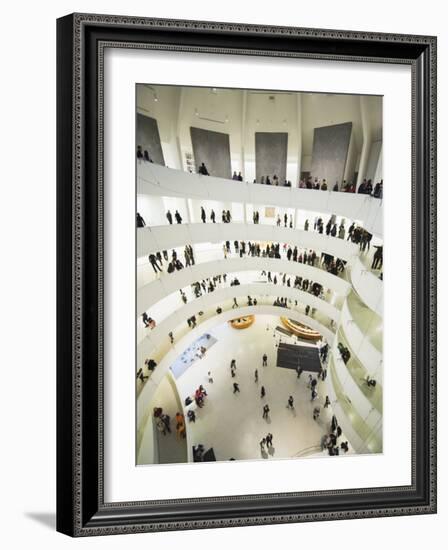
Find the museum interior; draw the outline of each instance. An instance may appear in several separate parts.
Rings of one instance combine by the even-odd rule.
[[[383,230],[382,97],[343,94],[188,87],[139,84],[136,91],[136,373],[136,463],[140,465],[249,460],[292,459],[382,453],[383,331]]]

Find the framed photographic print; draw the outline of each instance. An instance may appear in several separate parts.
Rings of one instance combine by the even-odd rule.
[[[58,455],[57,530],[79,536],[432,513],[436,511],[436,43],[435,37],[81,14],[58,19],[58,204]]]

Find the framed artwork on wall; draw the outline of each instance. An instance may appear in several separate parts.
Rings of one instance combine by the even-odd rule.
[[[57,530],[72,536],[80,536],[436,513],[436,37],[84,14],[72,14],[57,21],[58,263],[58,359]]]

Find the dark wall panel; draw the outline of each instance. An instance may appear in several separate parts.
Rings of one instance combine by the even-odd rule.
[[[190,131],[194,158],[197,172],[200,166],[203,162],[211,176],[231,179],[231,170],[230,143],[228,134],[201,129],[200,128],[190,127]]]
[[[326,179],[330,189],[336,181],[342,183],[348,152],[353,123],[349,122],[330,126],[315,128],[314,132],[311,173],[312,178]]]
[[[269,176],[272,182],[273,175],[277,175],[282,185],[286,178],[288,137],[288,133],[272,132],[255,132],[255,139],[256,167],[256,178],[259,183],[262,176]]]
[[[160,137],[157,120],[153,118],[137,113],[137,128],[136,133],[137,145],[141,145],[143,151],[147,150],[151,159],[152,159],[155,164],[165,165],[162,147]]]

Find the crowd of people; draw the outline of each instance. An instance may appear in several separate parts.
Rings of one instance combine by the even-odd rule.
[[[357,187],[356,182],[352,181],[343,180],[340,185],[337,180],[332,186],[325,178],[321,179],[317,177],[308,176],[299,180],[297,184],[298,188],[327,191],[355,193],[368,195],[377,198],[382,199],[383,195],[383,180],[373,184],[372,179],[364,178],[361,184]],[[281,180],[276,174],[271,175],[262,175],[259,179],[255,178],[253,184],[262,184],[275,186],[292,187],[292,181],[285,178]],[[138,144],[136,155],[138,163],[145,162],[154,163],[149,154],[148,150],[143,150],[142,146]],[[203,161],[197,168],[198,175],[210,176],[208,169]],[[243,182],[244,179],[241,172],[234,171],[231,179],[235,181]]]
[[[308,377],[307,387],[310,392],[310,401],[314,402],[318,396],[317,390],[318,382],[325,380],[327,371],[326,364],[329,348],[328,343],[322,343],[319,350],[321,362],[321,368],[316,377],[311,374]],[[259,389],[260,398],[262,402],[261,413],[264,420],[269,421],[271,410],[267,398],[267,390],[264,384],[259,387],[259,372],[257,367],[254,371],[254,383]],[[185,400],[185,406],[188,407],[194,402],[198,408],[204,407],[204,401],[208,394],[201,384],[195,391],[193,396],[188,396]],[[273,450],[273,433],[268,433],[261,438],[260,443],[260,449],[262,454],[266,459],[265,450],[271,449],[271,455]],[[238,370],[237,367],[236,359],[232,358],[230,362],[229,370],[231,379],[236,379]],[[241,394],[240,382],[232,380],[231,390],[233,394]],[[196,413],[192,408],[188,408],[187,417],[191,423],[196,421]],[[286,407],[294,411],[294,397],[291,394],[286,400]],[[312,411],[313,418],[316,422],[320,415],[320,406],[315,406]],[[268,366],[268,357],[265,352],[262,357],[261,366],[262,369]],[[297,367],[297,379],[300,379],[303,372],[303,368]],[[327,394],[323,407],[327,408],[331,405]],[[207,377],[210,383],[213,383],[213,378],[209,370]],[[329,440],[326,448],[335,448]],[[334,415],[332,422],[336,421]]]
[[[164,411],[162,407],[153,407],[153,418],[158,432],[165,436],[172,433],[171,426],[171,417]],[[176,436],[183,439],[186,437],[186,433],[184,415],[178,411],[175,416],[175,424]]]
[[[364,178],[361,184],[357,187],[356,182],[343,180],[340,185],[337,180],[332,186],[325,178],[321,179],[317,177],[308,176],[299,180],[297,184],[297,188],[327,191],[355,193],[368,195],[375,198],[383,199],[383,180],[373,184],[372,179]],[[275,186],[292,187],[292,181],[285,178],[281,180],[276,174],[271,175],[262,175],[259,179],[255,178],[253,184],[262,184]],[[149,154],[148,150],[143,150],[142,146],[138,144],[136,155],[138,163],[145,162],[154,163]],[[206,176],[210,175],[208,169],[203,161],[197,169],[198,174]],[[234,171],[231,179],[235,181],[243,182],[242,172]]]
[[[282,255],[289,261],[295,262],[323,269],[332,274],[338,275],[345,271],[346,261],[326,253],[318,253],[312,249],[300,248],[286,244],[274,243],[261,243],[249,241],[248,242],[235,240],[232,244],[230,241],[225,241],[222,246],[224,259],[226,259],[233,254],[239,258],[248,257],[282,259]],[[160,251],[149,254],[148,259],[149,263],[156,274],[164,272],[170,273],[195,265],[195,257],[193,249],[191,245],[185,245],[183,252],[184,260],[184,264],[179,257],[179,254],[174,248],[169,255],[167,250]],[[369,243],[363,238],[360,242],[360,247],[370,247]],[[276,282],[268,278],[268,282]],[[366,231],[361,234],[365,235]]]
[[[342,434],[342,429],[338,424],[337,419],[335,415],[333,415],[332,418],[329,432],[322,437],[321,443],[321,447],[322,451],[327,450],[330,457],[331,456],[338,456],[342,450],[346,454],[349,450],[349,446],[348,441],[342,441],[338,446],[338,441]]]
[[[271,179],[271,175],[262,176],[260,177],[260,181],[256,181],[258,180],[254,178],[253,183],[257,183],[276,186],[292,187],[292,185],[291,181],[286,179],[286,178],[280,182],[280,178],[275,174],[274,174]]]
[[[337,421],[336,415],[332,414],[331,421],[325,420],[320,420],[322,410],[329,409],[331,403],[328,395],[319,399],[319,387],[325,388],[319,385],[324,382],[327,376],[327,367],[330,348],[328,343],[324,341],[319,345],[320,369],[316,374],[310,372],[304,382],[309,393],[310,410],[313,420],[323,426],[327,426],[327,431],[322,437],[320,443],[322,451],[327,451],[330,456],[336,456],[349,451],[349,442],[343,439],[343,432]],[[185,416],[191,424],[195,423],[200,410],[204,408],[209,394],[202,383],[185,399],[184,404],[186,408],[185,415],[177,411],[175,419],[176,433],[178,438],[185,438],[186,430],[185,423]],[[277,404],[272,412],[269,400],[276,388],[269,388],[259,375],[259,370],[268,367],[268,353],[263,353],[261,360],[261,367],[255,368],[253,380],[261,402],[261,416],[266,422],[271,422],[271,414],[276,414],[278,405]],[[238,380],[238,371],[236,358],[231,358],[229,368],[229,375],[231,380],[230,389],[236,399],[244,398],[245,391],[252,391]],[[154,407],[153,415],[157,429],[164,437],[172,433],[170,416],[160,407]],[[262,436],[259,442],[259,447],[263,458],[268,458],[268,454],[274,455],[275,450],[273,446],[274,435],[269,432]],[[285,396],[285,407],[295,413],[296,401],[292,393]],[[296,368],[296,379],[300,382],[304,371],[299,364]],[[207,378],[210,384],[213,384],[213,377],[211,371],[208,371]],[[291,389],[296,388],[292,384]],[[156,366],[154,361],[152,367]]]
[[[331,297],[331,291],[318,282],[306,277],[284,273],[262,270],[255,275],[255,282],[261,279],[269,283],[306,292],[322,300],[329,301]],[[310,249],[302,251],[284,244],[283,252],[288,260],[324,269],[328,272],[338,276],[345,268],[345,261],[324,253],[318,257],[317,253]],[[236,275],[232,277],[224,273],[193,282],[190,286],[192,295],[197,298],[213,292],[218,288],[238,286],[242,284]],[[242,241],[234,241],[233,246],[234,253],[240,255],[245,254],[257,257],[264,257],[281,258],[279,243],[272,243],[265,245]],[[155,272],[162,271],[163,259],[168,263],[167,273],[184,268],[174,249],[170,255],[165,251],[150,255],[149,260]],[[285,297],[276,297],[273,301],[272,306],[286,307],[299,306],[298,302]],[[184,251],[187,265],[194,265],[194,255],[191,245],[186,245]],[[145,327],[152,329],[156,326],[156,321],[144,312],[141,317]],[[187,318],[188,327],[193,329],[197,326],[196,315]],[[180,299],[184,304],[188,303],[188,297],[184,289],[179,289]],[[232,245],[228,240],[224,245],[225,258],[231,253]],[[306,305],[304,314],[313,316],[316,312],[316,308]],[[253,306],[258,304],[257,298],[247,296],[247,306]],[[234,297],[232,308],[236,308],[241,306]],[[216,310],[218,314],[222,313],[222,307],[218,306]]]
[[[312,175],[307,177],[308,178],[300,179],[297,185],[298,188],[316,190],[355,193],[368,195],[377,198],[382,199],[383,195],[383,180],[373,184],[371,179],[364,179],[357,189],[356,182],[343,180],[341,184],[337,181],[331,186],[325,178],[321,179],[315,177],[313,181]],[[287,187],[292,187],[291,181],[286,179],[281,183],[277,175],[273,174],[272,178],[269,176],[261,176],[259,180],[254,179],[253,183]]]
[[[159,251],[158,252],[149,254],[148,260],[155,273],[163,272],[163,265],[166,261],[166,269],[167,273],[170,273],[181,270],[185,267],[189,267],[195,264],[195,260],[193,247],[187,244],[184,248],[183,253],[185,265],[180,259],[176,250],[172,249],[170,257],[167,250]]]
[[[357,223],[352,222],[347,231],[345,225],[345,219],[342,219],[338,225],[336,215],[331,215],[325,223],[321,216],[314,217],[313,229],[320,234],[337,238],[341,239],[345,239],[359,245],[361,251],[364,252],[370,250],[370,245],[373,235]],[[282,226],[292,228],[294,227],[292,214],[283,213],[283,216],[277,215],[276,224],[278,227]],[[208,216],[204,206],[200,206],[202,223],[207,223],[208,217],[212,223],[216,223],[216,214],[212,208]],[[232,217],[229,210],[222,210],[221,218],[223,223],[231,223]],[[252,216],[253,224],[259,224],[260,220],[259,210],[254,210]],[[137,227],[145,227],[146,223],[139,213],[137,213]],[[310,220],[306,219],[303,226],[305,231],[309,231],[310,227]],[[182,218],[176,209],[175,216],[177,223],[182,223]],[[169,209],[166,216],[171,225],[173,222],[173,217]],[[242,241],[240,256],[245,255],[245,243]],[[249,250],[250,255],[261,255]],[[227,249],[229,252],[229,246],[227,241],[226,244]],[[269,251],[267,251],[267,256],[269,256]],[[237,244],[235,248],[239,248]]]

